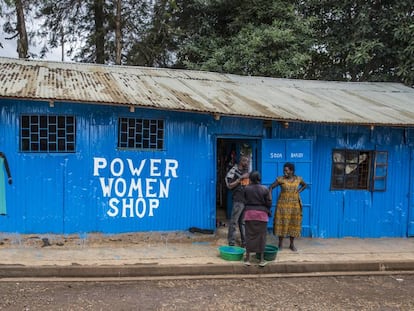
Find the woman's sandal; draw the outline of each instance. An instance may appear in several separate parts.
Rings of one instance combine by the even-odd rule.
[[[259,266],[262,267],[266,266],[268,262],[264,261],[263,261],[259,263]]]

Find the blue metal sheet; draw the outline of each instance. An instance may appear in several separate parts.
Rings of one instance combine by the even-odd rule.
[[[409,186],[411,182],[407,165],[410,161],[410,147],[404,144],[404,129],[378,128],[372,129],[362,126],[346,127],[333,125],[327,126],[295,123],[290,125],[288,130],[280,127],[274,127],[274,137],[283,138],[290,138],[298,136],[312,138],[313,147],[312,200],[313,211],[311,215],[311,222],[314,229],[313,236],[327,238],[348,237],[402,237],[407,236],[407,214],[409,202],[407,195],[410,191]],[[332,163],[331,156],[333,149],[375,150],[388,152],[388,172],[385,192],[380,192],[365,190],[330,190],[331,167]]]
[[[309,140],[288,140],[286,143],[286,150],[288,150],[287,154],[286,155],[286,160],[289,162],[307,162],[311,161],[312,157],[311,158],[312,147],[311,149],[312,142]]]
[[[208,115],[150,110],[143,109],[130,112],[128,108],[67,103],[57,103],[51,108],[48,103],[24,101],[0,100],[0,150],[7,155],[14,180],[13,185],[6,187],[8,215],[0,217],[0,231],[26,233],[74,233],[95,231],[109,233],[148,231],[185,230],[192,226],[214,229],[216,213],[216,137],[243,137],[260,141],[266,131],[261,120],[222,117],[218,120]],[[412,143],[405,129],[378,127],[324,125],[304,123],[290,123],[288,129],[274,121],[271,137],[274,144],[264,144],[260,158],[264,184],[271,184],[276,176],[281,175],[283,163],[290,159],[297,165],[297,173],[303,176],[309,184],[309,189],[302,193],[302,198],[308,208],[304,213],[304,235],[323,238],[352,236],[357,237],[404,237],[412,233],[413,222],[413,184]],[[365,190],[343,190],[331,191],[330,186],[332,149],[378,150],[388,152],[388,164],[386,191],[380,192]],[[19,116],[24,113],[45,114],[75,114],[77,126],[77,153],[53,154],[32,154],[19,151]],[[166,144],[164,150],[151,152],[121,150],[117,148],[117,121],[120,116],[146,118],[161,118],[166,120]],[[105,194],[105,188],[111,177],[118,187],[130,187],[132,176],[128,164],[130,159],[135,167],[146,160],[141,176],[134,176],[144,182],[148,182],[155,188],[141,198],[137,195],[130,196],[120,188]],[[176,176],[166,176],[166,160],[177,161]],[[124,171],[120,174],[110,169],[113,161],[124,164]],[[105,159],[106,163],[96,174],[94,158]],[[151,170],[151,159],[159,169]],[[114,205],[119,208],[119,213],[114,213]],[[288,154],[287,149],[295,151]],[[307,153],[300,150],[312,150]]]
[[[128,108],[64,103],[57,103],[51,108],[48,103],[32,103],[28,101],[1,100],[0,106],[0,149],[8,155],[14,179],[13,186],[7,190],[9,214],[0,219],[1,231],[27,233],[65,233],[96,232],[115,233],[124,232],[186,230],[191,227],[214,229],[216,224],[215,187],[216,182],[215,161],[215,137],[218,133],[228,137],[236,134],[245,137],[259,137],[262,133],[262,121],[227,118],[215,120],[212,116],[149,110],[137,110],[131,113]],[[19,152],[19,115],[24,114],[72,114],[76,117],[77,131],[77,142],[76,153],[50,154]],[[117,148],[117,121],[120,116],[144,118],[160,118],[166,120],[165,137],[165,149],[158,151],[121,150]],[[138,169],[142,162],[143,168],[139,176],[131,172],[131,166]],[[134,187],[141,181],[142,196]],[[118,166],[123,165],[122,173]]]
[[[275,181],[277,177],[283,175],[283,166],[288,161],[295,165],[295,174],[301,176],[311,189],[312,181],[312,163],[311,159],[312,153],[312,140],[274,139],[263,139],[262,142],[261,160],[262,182],[265,186],[268,186]],[[301,195],[303,212],[302,229],[302,236],[312,236],[312,224],[311,219],[312,207],[311,194],[309,190],[305,190]],[[277,199],[280,193],[279,188],[276,188],[273,193],[272,216],[269,221],[268,226],[271,227],[273,226],[274,213],[277,208]]]
[[[410,148],[410,155],[411,153],[410,160],[410,168],[409,170],[411,178],[410,177],[409,195],[408,216],[408,226],[407,231],[408,231],[407,235],[412,237],[413,235],[414,237],[414,183],[412,179],[412,176],[414,176],[414,149]]]

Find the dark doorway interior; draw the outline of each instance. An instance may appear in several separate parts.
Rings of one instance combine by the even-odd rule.
[[[216,196],[216,214],[217,224],[220,225],[227,224],[227,220],[231,217],[232,202],[231,195],[231,191],[227,189],[225,182],[225,177],[229,169],[239,161],[240,155],[247,155],[250,159],[250,171],[256,168],[256,161],[257,153],[256,151],[257,141],[250,139],[225,139],[221,138],[217,140],[217,173]]]

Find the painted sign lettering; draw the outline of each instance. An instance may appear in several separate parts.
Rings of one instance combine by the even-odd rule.
[[[128,158],[126,159],[116,158],[109,161],[105,158],[99,157],[94,157],[93,176],[98,177],[103,197],[108,198],[108,207],[107,216],[114,217],[120,216],[124,218],[130,217],[131,218],[135,217],[142,218],[146,216],[150,217],[154,217],[154,210],[158,209],[160,203],[160,199],[168,198],[172,179],[178,178],[178,161],[174,159],[144,159],[137,161]]]
[[[283,158],[283,154],[282,153],[272,152],[270,154],[270,158],[273,159],[279,159]]]

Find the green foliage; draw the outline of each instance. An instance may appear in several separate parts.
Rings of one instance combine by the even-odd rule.
[[[186,66],[193,69],[198,69],[232,73],[244,75],[259,75],[268,76],[291,77],[299,76],[305,74],[300,70],[305,68],[307,61],[310,59],[306,53],[302,53],[293,45],[298,45],[298,39],[293,31],[282,27],[276,23],[274,25],[267,26],[263,25],[257,27],[251,24],[247,25],[240,30],[235,37],[231,38],[227,41],[219,39],[217,40],[209,40],[205,47],[209,46],[211,51],[201,56],[206,60],[200,65],[189,62],[185,62]],[[197,49],[203,52],[201,48],[193,45],[188,48]]]
[[[231,73],[245,75],[257,75],[275,77],[354,81],[396,81],[414,85],[414,2],[410,0],[297,0],[293,1],[281,0],[121,0],[122,64],[182,68]],[[29,39],[42,38],[46,40],[41,52],[43,56],[52,49],[64,45],[68,56],[76,61],[110,63],[115,63],[116,0],[24,0],[26,13],[33,16],[33,8],[37,8],[35,18],[42,19],[44,25],[36,31],[29,31]],[[3,30],[11,36],[16,36],[15,0],[0,0],[0,15],[4,18]]]
[[[401,47],[397,52],[397,60],[398,64],[397,69],[397,74],[406,84],[414,86],[414,22],[409,23],[405,23],[398,28],[394,35],[395,40],[400,43]],[[414,17],[412,14],[411,18],[413,19]]]
[[[179,46],[177,61],[177,66],[193,69],[197,69],[246,75],[257,75],[277,77],[305,77],[305,69],[310,59],[310,49],[313,43],[311,32],[308,22],[298,16],[289,1],[231,1],[217,1],[194,1],[190,7],[187,3],[186,9],[193,9],[197,7],[198,15],[188,27],[181,25],[184,35],[187,39]],[[180,13],[179,21],[183,20],[182,15],[191,16],[183,9]]]
[[[176,43],[174,39],[174,32],[172,18],[173,18],[172,14],[176,9],[176,4],[174,0],[156,0],[153,7],[148,13],[149,21],[145,26],[145,30],[139,38],[131,45],[131,49],[127,53],[127,64],[136,65],[160,67],[169,67],[173,65],[174,61],[174,57],[173,52],[176,47]]]
[[[369,81],[401,81],[409,85],[413,85],[413,41],[412,30],[414,14],[414,5],[412,1],[392,0],[388,1],[370,0],[365,1],[351,0],[336,1],[332,0],[308,0],[301,1],[299,7],[304,16],[313,18],[312,28],[316,31],[317,44],[312,54],[312,64],[308,69],[308,76],[313,79],[336,80]]]
[[[30,51],[28,49],[29,44],[36,45],[35,31],[33,29],[32,13],[40,0],[0,0],[0,16],[3,23],[2,27],[5,36],[4,37],[5,40],[17,40],[16,56],[23,58],[30,57],[36,57],[37,55]],[[22,14],[18,14],[19,11]],[[1,42],[0,47],[2,47]]]
[[[47,44],[44,49],[44,53],[65,43],[66,54],[73,60],[81,62],[94,62],[115,63],[115,2],[107,0],[42,0],[42,4],[38,7],[37,18],[45,18],[44,22],[38,32],[39,36],[47,39]],[[148,9],[148,1],[144,0],[122,0],[121,23],[124,47],[125,52],[129,50],[138,37],[142,36],[143,31]],[[99,19],[96,18],[99,13]]]

